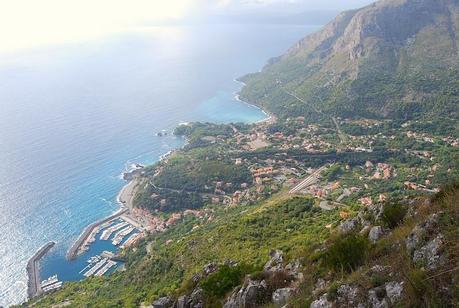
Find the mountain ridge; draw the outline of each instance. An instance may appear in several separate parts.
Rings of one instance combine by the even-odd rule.
[[[449,102],[439,107],[445,115],[458,100],[458,92],[450,89],[456,85],[459,74],[457,44],[459,33],[459,2],[452,0],[383,0],[360,9],[344,12],[319,31],[304,38],[294,45],[283,55],[270,61],[260,73],[248,75],[241,79],[248,85],[240,92],[243,98],[274,111],[291,115],[299,115],[306,112],[292,109],[287,106],[275,106],[274,101],[282,96],[277,89],[279,84],[324,110],[338,116],[369,115],[373,117],[410,118],[415,113],[419,114],[431,110],[447,87]],[[287,98],[286,105],[299,103]],[[426,83],[434,84],[434,88],[426,89]],[[369,82],[372,93],[366,93]],[[388,85],[392,85],[393,89],[388,89]]]

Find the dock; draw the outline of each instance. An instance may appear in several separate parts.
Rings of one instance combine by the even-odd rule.
[[[128,227],[121,230],[117,233],[112,241],[112,244],[116,246],[120,244],[126,236],[135,230],[135,227],[131,226]]]
[[[107,263],[108,259],[105,258],[99,261],[91,268],[86,272],[83,274],[85,277],[89,277],[93,275]]]
[[[121,208],[120,210],[106,218],[105,218],[86,227],[79,237],[69,249],[67,253],[66,257],[68,260],[72,260],[76,258],[81,252],[81,248],[83,245],[88,239],[96,228],[120,216],[129,210],[126,208]]]
[[[96,276],[102,276],[111,268],[117,264],[115,261],[109,260],[105,265],[94,274]]]
[[[43,293],[41,286],[39,267],[39,262],[43,257],[56,243],[54,242],[49,242],[41,247],[32,257],[28,262],[26,267],[28,275],[28,295],[29,299],[37,296]]]
[[[119,247],[122,249],[124,249],[132,245],[146,235],[143,233],[136,233],[132,235]]]
[[[103,240],[108,240],[114,232],[115,232],[129,225],[128,224],[127,222],[121,222],[117,224],[104,230],[102,234],[100,239]]]

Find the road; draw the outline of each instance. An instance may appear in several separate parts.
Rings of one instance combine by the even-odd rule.
[[[318,177],[322,171],[324,171],[327,167],[328,166],[323,166],[317,170],[312,174],[305,179],[289,191],[290,194],[295,194],[313,184],[317,182],[318,181]]]
[[[282,91],[288,95],[305,104],[312,108],[314,111],[320,114],[328,116],[322,111],[313,105],[304,100],[300,98],[296,95],[286,90],[281,86]],[[342,143],[346,142],[347,138],[346,134],[344,134],[340,128],[339,124],[335,117],[331,117],[331,119],[334,124],[336,128],[336,132],[341,142]]]

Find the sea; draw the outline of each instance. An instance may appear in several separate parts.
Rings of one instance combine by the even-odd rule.
[[[88,258],[104,250],[115,251],[116,247],[109,242],[97,240],[87,253],[73,261],[67,261],[64,254],[86,226],[116,211],[119,207],[116,196],[125,183],[122,178],[122,173],[131,169],[134,163],[151,164],[158,160],[160,155],[182,146],[185,141],[170,134],[180,122],[203,121],[224,123],[235,122],[253,123],[266,117],[262,110],[237,100],[235,96],[242,86],[234,80],[244,74],[259,71],[270,57],[279,55],[303,36],[316,30],[319,26],[297,25],[214,25],[177,26],[136,28],[92,41],[49,46],[9,53],[0,53],[0,307],[24,302],[27,297],[27,261],[41,246],[50,241],[58,243],[43,259],[40,265],[42,279],[57,274],[60,280],[71,281],[83,279],[81,271],[87,264]],[[157,136],[157,132],[167,132],[166,136]]]

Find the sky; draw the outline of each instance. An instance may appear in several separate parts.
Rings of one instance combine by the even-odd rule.
[[[213,16],[228,16],[247,15],[260,16],[268,14],[292,14],[305,11],[327,10],[338,11],[359,7],[372,2],[372,0],[0,0],[0,51],[12,51],[20,49],[92,39],[106,35],[124,31],[130,28],[171,22],[178,23]]]

